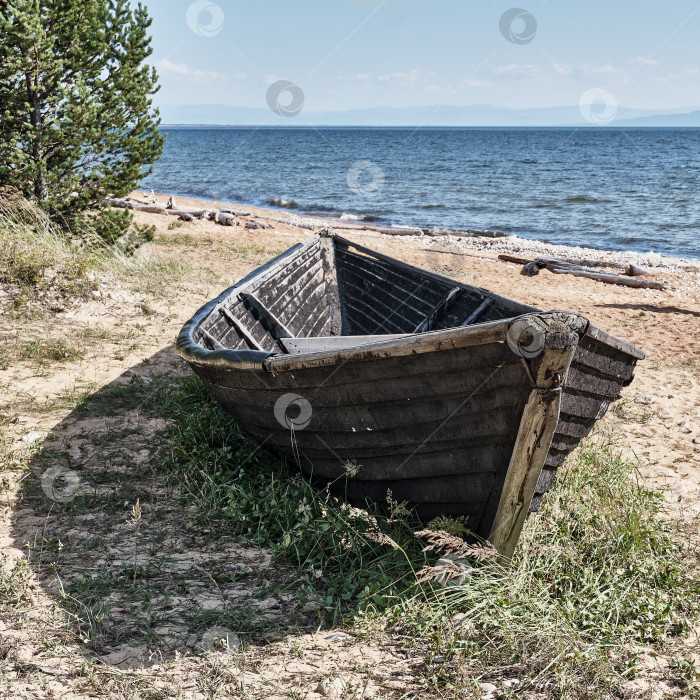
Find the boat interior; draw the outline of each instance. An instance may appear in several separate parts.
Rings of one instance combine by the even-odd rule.
[[[277,354],[297,354],[355,347],[397,337],[509,318],[534,309],[482,290],[400,262],[338,236],[317,235],[287,255],[267,265],[233,288],[227,296],[216,304],[195,330],[194,339],[201,347],[209,349],[260,350]]]

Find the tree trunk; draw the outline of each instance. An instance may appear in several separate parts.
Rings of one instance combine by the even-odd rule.
[[[31,75],[26,75],[26,81],[28,102],[30,106],[30,122],[36,131],[33,137],[32,152],[32,158],[35,164],[34,183],[34,194],[39,203],[43,203],[47,201],[49,197],[48,189],[46,181],[45,164],[43,162],[43,154],[39,145],[42,124],[41,121],[41,104],[36,86],[32,82]]]

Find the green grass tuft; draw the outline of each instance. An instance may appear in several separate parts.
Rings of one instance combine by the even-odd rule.
[[[80,358],[82,354],[81,351],[69,342],[63,339],[54,340],[50,339],[44,340],[36,339],[26,344],[22,350],[22,357],[33,360],[41,364],[49,362],[66,362]]]
[[[0,203],[0,236],[2,240],[0,247],[0,282],[16,285],[22,289],[53,289],[67,296],[82,296],[95,287],[87,278],[88,273],[95,265],[89,254],[78,246],[73,246],[42,213],[25,203],[20,210],[4,208]]]

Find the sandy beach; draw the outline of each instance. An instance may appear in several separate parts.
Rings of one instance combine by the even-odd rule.
[[[107,273],[99,274],[92,297],[55,313],[51,324],[4,325],[3,342],[11,348],[28,338],[89,337],[78,359],[46,364],[12,360],[0,373],[5,439],[11,451],[44,453],[65,452],[86,471],[103,472],[106,459],[124,483],[157,480],[153,471],[158,456],[155,437],[163,432],[168,421],[143,414],[137,406],[116,415],[95,416],[75,410],[65,396],[94,395],[131,384],[134,376],[144,378],[140,390],[147,391],[151,378],[190,372],[173,350],[174,336],[196,309],[256,267],[312,233],[294,224],[309,222],[294,214],[235,204],[234,210],[250,212],[231,227],[200,220],[174,225],[177,217],[135,212],[136,223],[155,227],[155,239],[139,248],[136,257],[178,270],[176,283],[124,282]],[[648,358],[637,366],[636,379],[596,429],[596,435],[613,434],[635,462],[645,482],[663,490],[670,510],[696,523],[700,512],[700,262],[650,255],[573,249],[520,239],[388,235],[360,229],[343,229],[336,223],[339,234],[404,261],[543,309],[565,309],[579,312],[603,328],[643,348]],[[17,484],[11,481],[1,502],[0,541],[4,554],[15,561],[24,558],[29,543],[49,557],[61,581],[47,571],[45,580],[32,579],[31,596],[13,629],[0,626],[0,632],[11,637],[30,672],[10,671],[0,679],[0,697],[88,697],[89,681],[74,674],[85,653],[105,670],[138,689],[143,681],[168,689],[168,696],[209,697],[197,685],[209,661],[187,655],[160,653],[132,641],[107,645],[96,657],[74,641],[60,642],[60,654],[41,643],[49,627],[58,638],[68,619],[55,597],[62,583],[83,576],[81,552],[73,544],[99,528],[90,556],[96,562],[128,561],[134,556],[127,522],[132,504],[119,506],[100,523],[79,517],[69,522],[18,499]],[[254,698],[282,698],[293,688],[310,700],[330,696],[318,678],[341,678],[347,687],[364,687],[364,699],[415,686],[417,676],[409,653],[390,645],[379,646],[344,631],[313,631],[313,614],[296,636],[247,650],[237,669],[229,670]],[[216,608],[219,599],[205,572],[244,560],[258,582],[271,574],[265,552],[231,540],[213,543],[206,533],[179,531],[189,515],[177,508],[167,487],[158,482],[146,507],[139,560],[144,567],[156,561],[163,547],[180,559],[176,570],[161,574],[164,587],[175,575],[187,577],[201,608]],[[520,275],[520,266],[499,261],[498,253],[586,257],[638,264],[650,270],[649,279],[666,282],[666,290],[633,289],[544,271],[534,278]],[[631,698],[661,684],[671,657],[650,656],[640,677],[628,686]],[[254,603],[268,606],[272,614],[287,615],[290,603],[284,594]],[[177,637],[179,621],[162,619],[155,625],[160,637]],[[177,197],[179,209],[215,208],[214,203]],[[696,629],[686,642],[688,654],[699,662]],[[127,615],[114,591],[115,621]],[[155,610],[172,604],[157,596],[152,602]],[[115,434],[125,436],[118,453],[113,451]],[[52,554],[43,544],[61,541]],[[266,228],[245,228],[256,220]],[[168,194],[160,193],[157,200],[164,205]],[[239,595],[251,595],[243,583]]]

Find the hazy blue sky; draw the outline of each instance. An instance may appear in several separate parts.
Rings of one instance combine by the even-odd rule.
[[[530,14],[514,12],[500,20],[513,6],[509,1],[490,0],[293,0],[215,0],[145,0],[153,19],[154,53],[151,60],[160,70],[162,89],[156,101],[160,105],[220,103],[245,107],[265,107],[268,85],[283,78],[298,84],[304,92],[305,110],[342,110],[382,106],[459,105],[482,103],[514,107],[539,107],[577,104],[585,91],[597,88],[610,92],[620,105],[649,109],[700,106],[700,0],[675,0],[669,3],[646,2],[537,0],[516,5]]]

